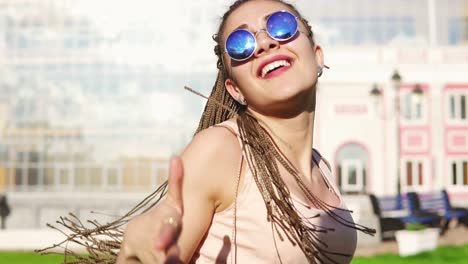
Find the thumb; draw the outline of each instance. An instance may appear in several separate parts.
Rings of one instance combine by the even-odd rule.
[[[173,156],[170,161],[169,173],[168,182],[168,196],[169,200],[174,207],[182,214],[183,210],[182,188],[183,176],[184,173],[183,168],[183,164],[181,158],[178,156]]]

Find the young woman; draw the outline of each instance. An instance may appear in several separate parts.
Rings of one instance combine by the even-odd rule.
[[[171,159],[168,193],[164,200],[145,212],[133,218],[127,225],[117,260],[117,264],[128,263],[282,263],[349,263],[356,249],[356,229],[369,233],[374,231],[355,224],[341,197],[328,165],[318,152],[312,149],[316,98],[316,86],[324,65],[322,49],[314,42],[313,33],[307,22],[292,5],[279,0],[240,0],[233,3],[224,16],[214,39],[217,43],[214,51],[218,57],[218,77],[203,114],[196,135],[181,155]]]

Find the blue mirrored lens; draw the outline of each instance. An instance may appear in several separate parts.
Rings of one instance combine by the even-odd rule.
[[[244,60],[250,57],[254,52],[256,47],[256,43],[255,38],[252,33],[246,30],[238,29],[240,30],[233,31],[228,37],[226,41],[226,50],[228,54],[232,59],[237,60]]]
[[[271,14],[267,21],[267,30],[271,37],[277,40],[287,40],[291,38],[296,34],[298,27],[297,21],[295,16],[289,12],[283,11],[282,11]]]

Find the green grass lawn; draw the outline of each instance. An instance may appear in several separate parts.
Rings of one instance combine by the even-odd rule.
[[[468,245],[463,246],[440,246],[437,250],[403,258],[396,255],[382,255],[366,258],[362,257],[358,257],[353,260],[351,264],[439,264],[443,263],[458,264],[467,263],[468,255]],[[63,257],[58,255],[49,255],[41,256],[37,254],[28,252],[0,252],[0,264],[57,264],[62,262]]]
[[[421,253],[417,255],[405,257],[400,257],[396,255],[382,255],[371,257],[366,258],[362,257],[356,258],[352,261],[352,264],[409,264],[439,264],[443,263],[458,264],[463,264],[467,263],[468,255],[468,244],[463,246],[439,246],[436,250],[428,252]]]
[[[42,256],[38,254],[31,252],[0,252],[0,263],[3,264],[57,264],[62,262],[63,257],[59,255],[46,255]]]

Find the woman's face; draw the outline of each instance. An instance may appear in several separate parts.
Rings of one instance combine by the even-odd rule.
[[[231,78],[226,81],[226,87],[234,98],[238,98],[238,92],[244,96],[251,110],[266,115],[272,115],[293,109],[303,109],[310,106],[317,80],[318,65],[322,65],[322,53],[319,46],[313,46],[306,34],[307,30],[303,23],[299,21],[299,32],[290,40],[283,42],[279,42],[269,37],[265,31],[260,31],[256,34],[257,48],[252,57],[242,62],[233,61],[228,55],[224,53],[224,59],[227,69],[231,74]],[[275,1],[262,0],[247,2],[243,4],[228,17],[221,40],[223,43],[232,31],[244,24],[249,31],[256,32],[260,29],[265,29],[266,19],[265,17],[277,11],[287,10],[293,13],[286,5]],[[287,61],[286,65],[269,72],[265,75],[263,70],[268,64],[282,60]]]

